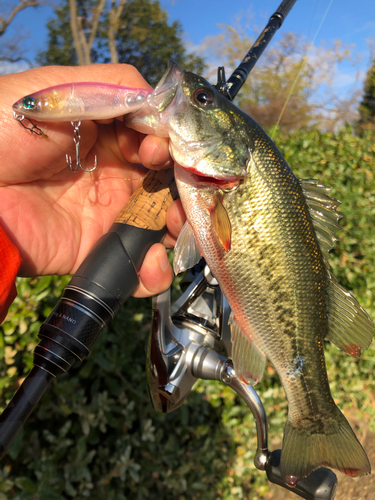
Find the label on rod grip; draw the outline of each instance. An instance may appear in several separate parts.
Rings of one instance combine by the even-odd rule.
[[[43,336],[43,329],[49,330],[64,337],[65,341],[60,340],[60,343],[65,347],[73,354],[81,360],[88,355],[91,348],[96,339],[105,326],[105,323],[92,311],[90,311],[79,304],[75,304],[63,297],[42,326],[39,336]],[[80,345],[80,352],[78,356],[77,349]]]

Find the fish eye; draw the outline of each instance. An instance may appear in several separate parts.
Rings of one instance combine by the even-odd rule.
[[[34,108],[35,106],[35,100],[33,97],[29,96],[28,96],[24,98],[22,102],[24,108],[29,110]]]
[[[213,103],[214,101],[214,96],[212,92],[206,89],[199,89],[195,91],[194,96],[194,100],[201,106],[207,106]]]

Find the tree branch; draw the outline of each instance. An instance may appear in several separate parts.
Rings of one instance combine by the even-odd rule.
[[[73,41],[76,52],[79,65],[85,65],[85,59],[83,49],[80,40],[78,24],[77,11],[76,0],[69,0],[70,10],[70,23]]]
[[[14,57],[0,56],[0,61],[6,61],[10,63],[16,63],[22,61],[26,62],[30,67],[32,67],[32,63],[31,62],[28,58],[24,57]]]
[[[103,11],[105,6],[106,0],[100,0],[100,2],[96,9],[94,11],[92,22],[92,26],[90,32],[89,45],[90,49],[91,49],[95,39],[97,32],[100,17]]]
[[[88,64],[92,64],[91,56],[90,53],[96,37],[100,17],[104,9],[106,0],[100,0],[99,4],[93,11],[89,40],[87,41],[84,30],[81,17],[77,16],[77,7],[76,0],[69,0],[70,4],[70,22],[73,40],[77,55],[78,61],[80,65]]]
[[[10,23],[12,22],[17,13],[18,13],[28,7],[35,7],[41,4],[42,3],[38,0],[21,0],[21,1],[12,11],[8,17],[8,19],[4,19],[4,17],[0,16],[0,36],[4,35],[5,32]]]
[[[109,13],[108,38],[109,47],[111,60],[112,63],[119,63],[118,59],[117,50],[116,46],[115,39],[119,26],[119,20],[126,2],[128,0],[120,0],[118,6],[115,5],[115,0],[112,0],[111,9]]]

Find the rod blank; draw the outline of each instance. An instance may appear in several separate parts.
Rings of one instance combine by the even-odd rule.
[[[282,2],[276,11],[271,17],[267,25],[257,39],[240,64],[227,81],[227,87],[231,101],[233,100],[245,82],[249,74],[278,29],[280,28],[288,14],[296,2],[298,0],[283,0]]]

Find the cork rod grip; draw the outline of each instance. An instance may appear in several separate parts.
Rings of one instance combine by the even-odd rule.
[[[166,217],[167,211],[173,200],[178,197],[177,191],[174,179],[174,173],[172,168],[167,170],[155,171],[149,171],[143,180],[116,219],[114,223],[121,223],[136,227],[157,231],[162,229],[166,224]]]
[[[167,230],[166,223],[166,217],[167,211],[173,200],[178,197],[173,169],[157,171],[149,171],[114,222],[108,233],[102,236],[77,270],[68,287],[75,290],[84,290],[86,295],[90,295],[106,305],[112,316],[135,290],[139,284],[139,273],[146,254],[153,244],[161,242]],[[110,318],[105,318],[106,324]]]

